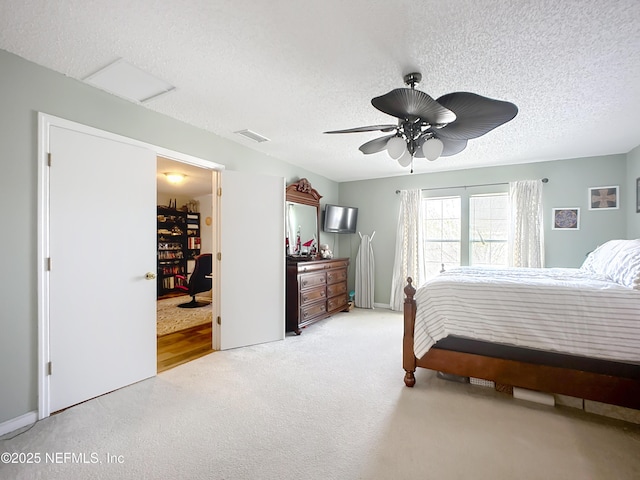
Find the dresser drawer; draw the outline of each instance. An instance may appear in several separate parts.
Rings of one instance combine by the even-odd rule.
[[[342,259],[344,260],[333,260],[329,262],[326,263],[325,268],[329,269],[340,268],[345,268],[345,272],[349,264],[349,262],[350,261]]]
[[[317,302],[308,305],[300,309],[300,323],[304,322],[313,318],[319,315],[321,315],[327,312],[327,302]]]
[[[324,263],[310,262],[304,262],[297,265],[297,270],[300,274],[305,273],[316,272],[325,270],[329,267]]]
[[[345,293],[334,297],[327,300],[327,311],[330,312],[336,310],[340,310],[346,308],[348,303],[347,294]]]
[[[303,274],[299,275],[299,281],[300,289],[305,289],[314,287],[322,285],[323,287],[326,283],[326,276],[325,272],[320,272],[316,273]]]
[[[340,269],[333,270],[326,272],[327,280],[327,284],[331,284],[339,282],[344,282],[347,278],[347,271],[345,267]]]
[[[310,303],[320,300],[324,300],[327,296],[324,285],[320,285],[310,289],[306,290],[300,292],[300,306],[302,307]]]
[[[344,281],[340,283],[332,284],[327,286],[326,290],[327,292],[327,297],[330,298],[342,293],[346,293],[347,289],[347,285]]]

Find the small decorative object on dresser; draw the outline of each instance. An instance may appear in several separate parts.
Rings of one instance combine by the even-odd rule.
[[[321,245],[320,246],[320,256],[324,259],[330,259],[334,256],[332,252],[327,244],[323,244]]]

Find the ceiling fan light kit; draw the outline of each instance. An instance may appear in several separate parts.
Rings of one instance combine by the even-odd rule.
[[[409,151],[405,149],[403,154],[397,159],[399,164],[403,167],[407,167],[412,164],[413,158],[413,157],[409,152]]]
[[[400,136],[394,136],[388,140],[386,146],[388,154],[391,158],[396,160],[400,158],[406,151],[406,147],[405,140]]]
[[[439,158],[442,154],[444,146],[443,142],[439,138],[431,137],[423,143],[422,148],[423,153],[426,159],[430,161],[433,161]]]
[[[414,157],[423,158],[433,161],[441,157],[456,155],[466,148],[468,140],[479,137],[513,119],[518,114],[518,108],[513,103],[492,99],[468,92],[455,92],[444,95],[435,100],[424,92],[415,89],[415,85],[421,81],[422,77],[420,73],[415,72],[404,76],[404,82],[410,88],[399,88],[371,100],[372,105],[379,110],[397,118],[397,125],[389,124],[368,126],[324,132],[329,134],[340,133],[356,133],[374,131],[390,132],[394,133],[366,142],[358,148],[365,154],[377,153],[386,149],[389,156],[404,167],[411,165]]]

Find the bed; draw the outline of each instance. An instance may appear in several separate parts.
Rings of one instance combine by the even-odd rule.
[[[581,268],[484,268],[462,267],[446,271],[415,289],[410,278],[405,289],[403,351],[403,364],[406,386],[413,387],[416,381],[414,373],[418,366],[446,374],[493,381],[498,387],[518,387],[542,392],[566,395],[640,410],[640,240],[611,240],[590,253]]]

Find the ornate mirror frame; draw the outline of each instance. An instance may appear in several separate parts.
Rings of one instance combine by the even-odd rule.
[[[316,211],[316,230],[315,235],[316,241],[319,245],[320,219],[320,200],[322,197],[311,185],[309,181],[305,178],[298,179],[298,181],[287,186],[285,192],[287,202],[295,203],[315,207]]]

